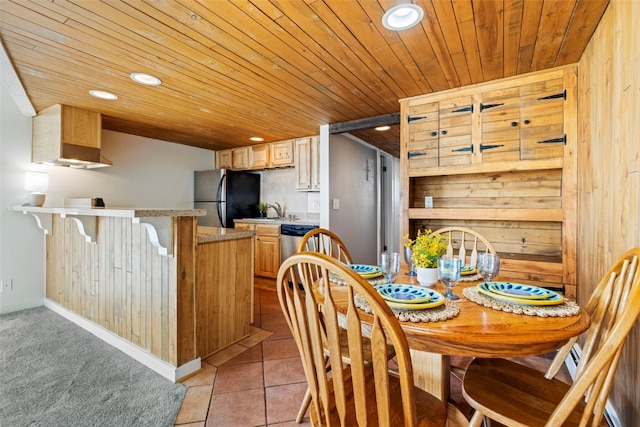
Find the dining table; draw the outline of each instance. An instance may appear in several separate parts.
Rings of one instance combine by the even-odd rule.
[[[480,277],[476,280],[462,281],[453,288],[453,294],[459,296],[458,300],[453,301],[458,310],[458,314],[445,320],[424,322],[400,321],[410,347],[415,385],[424,390],[445,401],[449,398],[450,364],[451,356],[495,358],[540,355],[551,352],[561,347],[571,338],[579,335],[587,329],[590,323],[590,316],[583,308],[571,303],[576,314],[562,317],[556,316],[543,317],[505,311],[485,306],[471,300],[463,295],[464,289],[476,286],[484,281]],[[419,285],[415,276],[407,275],[408,267],[403,265],[393,284]],[[329,282],[330,286],[338,288],[337,294],[332,291],[339,311],[346,308],[346,290],[344,294],[344,299],[339,296],[339,284]],[[444,295],[445,287],[439,282],[428,288]],[[362,324],[365,334],[368,325]],[[318,283],[320,293],[323,284]],[[498,275],[493,281],[501,280]],[[362,319],[366,323],[367,315]]]

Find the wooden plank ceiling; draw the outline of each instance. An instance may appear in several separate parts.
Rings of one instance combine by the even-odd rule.
[[[401,1],[395,0],[0,0],[0,38],[37,112],[57,102],[102,112],[104,128],[213,150],[249,145],[251,136],[261,136],[268,142],[317,134],[320,126],[399,112],[399,99],[577,62],[608,4],[608,0],[413,0],[426,11],[422,24],[402,32],[389,31],[380,24],[384,12]],[[398,131],[386,134],[365,132],[358,135],[392,154],[399,155]],[[136,84],[128,77],[131,72],[147,72],[162,79],[162,86],[146,87]],[[88,95],[90,89],[106,90],[120,96],[116,101],[97,100]]]

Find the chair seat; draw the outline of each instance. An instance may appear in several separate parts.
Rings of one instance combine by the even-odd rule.
[[[416,426],[430,427],[445,426],[447,417],[447,408],[445,403],[432,395],[414,387],[414,393],[416,408]],[[389,395],[391,399],[391,409],[396,411],[390,415],[391,426],[401,426],[406,425],[403,420],[400,384],[398,377],[394,376],[389,376]],[[369,425],[379,425],[377,417],[377,407],[374,402],[376,401],[373,376],[373,369],[367,369],[366,374],[367,379],[366,383],[367,401],[372,403],[367,406],[367,418],[369,421]],[[345,425],[354,426],[358,425],[355,416],[355,410],[352,408],[347,411],[350,418],[345,420]],[[330,402],[331,425],[340,425],[340,421],[336,415],[334,402]],[[346,378],[350,378],[350,368],[348,365],[344,370]],[[311,418],[314,422],[317,421],[317,415],[313,407]],[[348,404],[353,404],[353,396],[349,394]],[[330,396],[333,397],[332,383],[330,382],[329,386],[331,390]]]
[[[566,383],[556,379],[546,379],[541,372],[515,362],[503,359],[475,359],[466,370],[463,385],[463,393],[466,400],[476,409],[480,408],[486,415],[502,424],[528,426],[533,427],[546,425],[550,415],[557,407],[570,388]],[[574,410],[562,426],[578,426],[585,406],[582,401]],[[606,422],[602,422],[601,426],[607,426]]]

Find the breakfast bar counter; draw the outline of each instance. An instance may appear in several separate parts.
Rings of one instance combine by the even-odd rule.
[[[175,381],[200,368],[200,359],[248,335],[253,309],[253,232],[197,226],[197,217],[206,214],[203,209],[169,209],[11,206],[11,210],[34,216],[46,239],[46,306],[74,321],[163,375]]]

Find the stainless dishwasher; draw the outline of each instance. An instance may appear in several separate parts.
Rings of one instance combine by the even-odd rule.
[[[314,225],[282,224],[280,228],[281,240],[280,244],[281,248],[281,262],[283,261],[292,255],[298,252],[298,247],[304,235],[309,231],[319,227]]]

